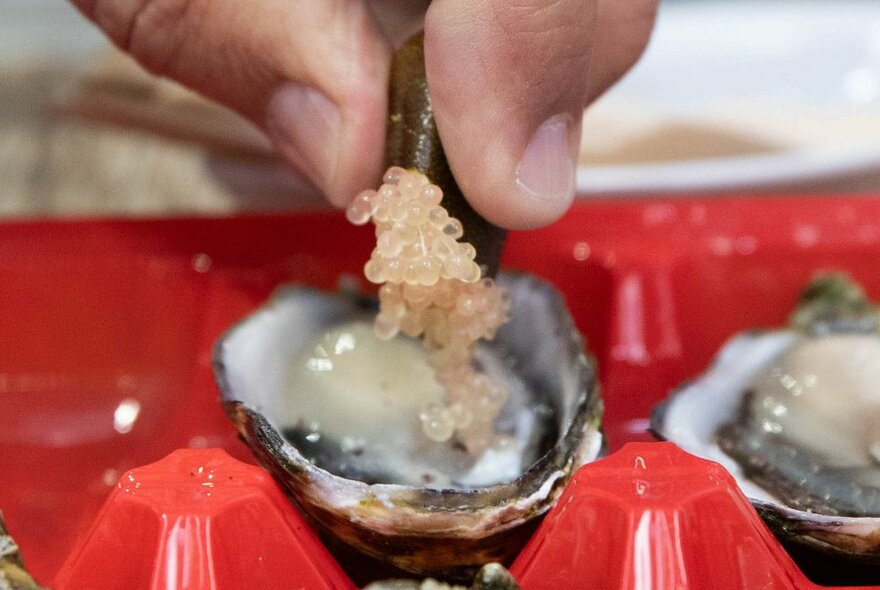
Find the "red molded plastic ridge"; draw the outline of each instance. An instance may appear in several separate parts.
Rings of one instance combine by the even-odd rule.
[[[594,590],[676,590],[695,589],[728,590],[793,590],[810,586],[741,493],[732,477],[720,465],[691,456],[670,443],[630,443],[612,456],[580,468],[559,501],[511,568],[525,590],[589,589]]]
[[[63,566],[53,587],[57,590],[111,589],[196,590],[242,589],[285,590],[300,588],[311,590],[342,590],[355,588],[273,480],[264,470],[235,460],[221,449],[175,451],[160,461],[125,473],[91,528]]]

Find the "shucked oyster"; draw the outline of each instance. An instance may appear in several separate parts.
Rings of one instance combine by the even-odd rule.
[[[684,387],[654,412],[653,427],[656,433],[690,452],[721,462],[735,477],[769,525],[781,537],[831,554],[880,563],[880,313],[865,297],[861,289],[841,274],[818,277],[806,290],[786,329],[739,334],[725,345],[712,369]]]
[[[423,437],[416,409],[436,391],[430,375],[412,358],[415,350],[399,342],[366,342],[357,322],[373,319],[376,305],[350,294],[325,294],[306,288],[283,288],[270,303],[225,335],[215,349],[215,369],[225,408],[256,455],[323,531],[371,556],[413,572],[445,578],[470,579],[481,564],[508,559],[519,550],[533,530],[529,523],[550,508],[577,467],[597,457],[603,445],[599,427],[601,408],[594,367],[559,295],[544,282],[522,275],[500,275],[498,281],[509,290],[512,305],[511,320],[476,356],[486,372],[511,381],[510,395],[495,424],[500,441],[479,457],[472,457],[451,443],[435,443]],[[366,352],[367,363],[348,357]],[[313,375],[301,378],[311,361]],[[339,378],[329,376],[341,367]]]

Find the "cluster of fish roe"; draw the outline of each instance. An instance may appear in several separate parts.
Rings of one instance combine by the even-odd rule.
[[[505,290],[490,279],[482,277],[481,269],[474,261],[476,251],[471,244],[457,242],[463,235],[462,225],[441,206],[442,191],[421,173],[392,166],[385,174],[381,189],[361,192],[347,209],[347,219],[358,226],[372,220],[376,227],[377,244],[364,268],[367,279],[382,286],[379,291],[380,310],[374,324],[377,337],[387,340],[402,332],[412,337],[421,337],[428,351],[429,362],[446,394],[445,404],[432,404],[420,413],[423,430],[432,441],[443,442],[455,437],[474,455],[491,446],[494,438],[492,424],[507,396],[507,390],[473,367],[477,340],[494,338],[498,328],[508,320],[510,304]]]

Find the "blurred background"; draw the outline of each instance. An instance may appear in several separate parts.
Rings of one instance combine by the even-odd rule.
[[[634,70],[587,112],[578,181],[581,197],[753,193],[880,192],[880,4],[875,0],[664,0],[649,51]],[[324,206],[322,200],[279,166],[261,133],[242,120],[169,82],[151,77],[115,50],[65,0],[0,0],[0,216],[220,214],[243,210],[284,210]]]

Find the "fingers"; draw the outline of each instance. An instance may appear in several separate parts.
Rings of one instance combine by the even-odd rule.
[[[297,172],[319,187],[333,203],[342,206],[363,187],[373,185],[381,177],[390,47],[377,32],[365,4],[354,0],[255,0],[244,2],[237,0],[74,0],[82,12],[97,23],[117,45],[128,51],[152,72],[175,79],[245,115],[268,133],[278,150]]]
[[[597,36],[591,64],[591,85],[589,100],[594,100],[611,86],[631,68],[638,60],[648,43],[655,20],[659,0],[630,0],[623,2],[616,0],[597,0]]]
[[[490,220],[507,227],[532,227],[548,223],[563,213],[571,202],[582,109],[627,69],[641,52],[651,27],[656,0],[484,0],[435,0],[425,21],[427,66],[438,126],[455,175],[474,207]],[[265,129],[280,152],[296,171],[321,189],[335,204],[343,206],[359,189],[376,183],[382,167],[390,44],[377,31],[370,8],[380,15],[383,2],[350,0],[72,0],[119,45],[155,73],[173,78],[235,109]],[[421,0],[401,19],[413,23],[425,2]],[[379,19],[387,29],[400,30],[393,19]]]
[[[568,210],[574,195],[574,178],[580,141],[582,109],[620,76],[639,57],[650,32],[656,0],[554,0],[481,0],[436,0],[429,9],[425,22],[426,68],[437,123],[454,175],[473,207],[490,221],[508,228],[532,228],[552,222]]]

